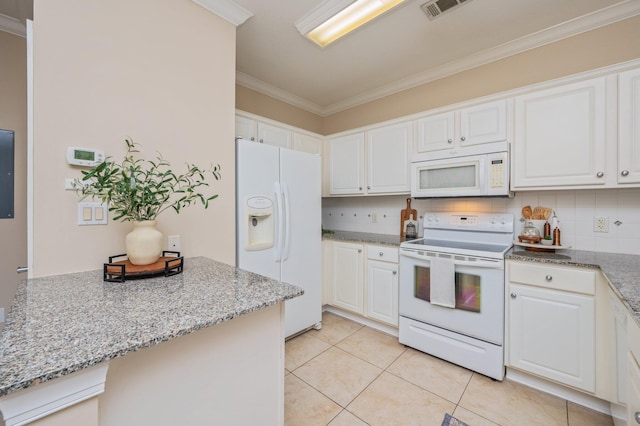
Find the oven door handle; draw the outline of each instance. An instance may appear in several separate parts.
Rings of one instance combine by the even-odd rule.
[[[498,269],[503,269],[504,263],[502,260],[486,260],[466,261],[458,260],[454,259],[454,266],[467,266],[487,268]],[[401,251],[400,255],[403,256],[414,259],[427,262],[430,260],[429,257],[422,255],[406,251]]]

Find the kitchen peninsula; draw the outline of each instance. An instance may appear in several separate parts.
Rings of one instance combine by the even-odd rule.
[[[284,354],[283,301],[302,295],[300,287],[285,284],[205,258],[188,258],[182,274],[120,283],[103,282],[101,270],[24,280],[19,286],[9,318],[0,340],[0,409],[6,424],[25,424],[35,420],[39,425],[56,416],[66,424],[100,425],[155,424],[283,424]]]

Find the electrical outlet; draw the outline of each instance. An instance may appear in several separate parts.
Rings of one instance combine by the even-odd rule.
[[[371,219],[372,217],[372,223],[377,223],[378,221],[377,213],[372,213]]]
[[[609,222],[608,217],[594,217],[593,230],[595,232],[603,233],[607,233],[609,230]]]
[[[168,238],[168,250],[171,251],[175,251],[179,252],[181,251],[180,242],[180,235],[170,235],[166,238]]]

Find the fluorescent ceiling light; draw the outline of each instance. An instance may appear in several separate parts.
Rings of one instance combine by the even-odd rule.
[[[299,32],[319,45],[323,47],[343,36],[392,8],[403,2],[403,0],[327,0],[299,20],[295,25]]]

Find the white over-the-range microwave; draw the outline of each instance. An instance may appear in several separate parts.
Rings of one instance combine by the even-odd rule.
[[[411,162],[411,196],[415,198],[462,197],[512,197],[513,193],[509,189],[509,152],[505,151],[478,153],[470,155]]]

